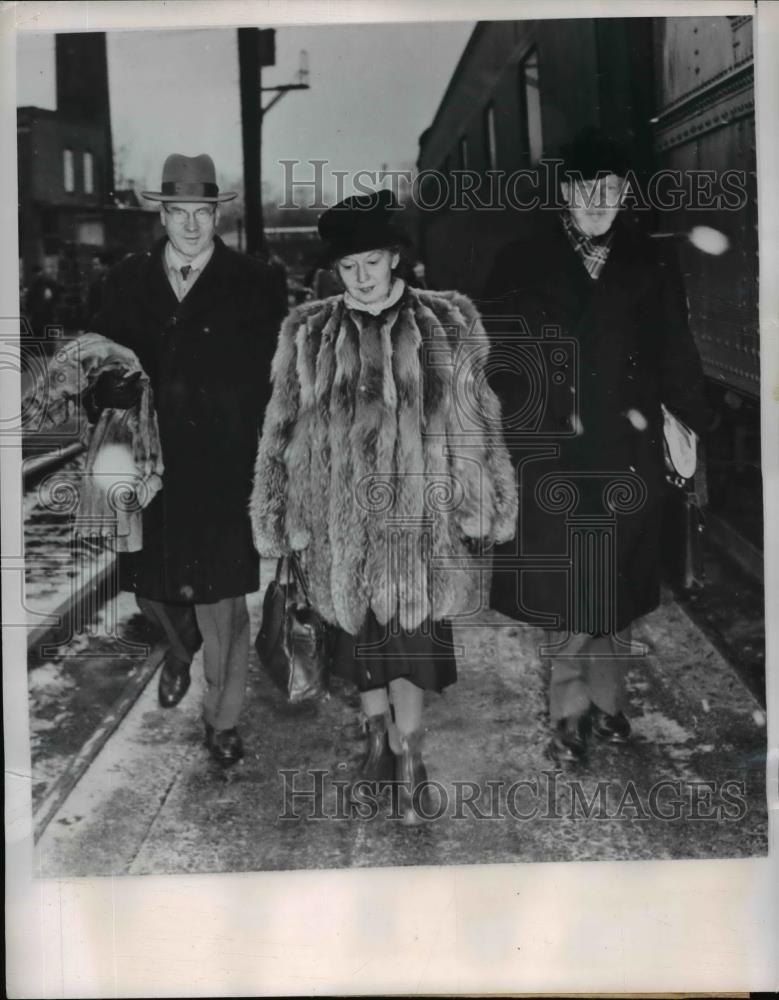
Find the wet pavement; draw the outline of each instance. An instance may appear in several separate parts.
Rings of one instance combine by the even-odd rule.
[[[32,793],[34,811],[53,786],[67,771],[73,758],[88,741],[125,690],[134,680],[159,636],[137,609],[133,595],[121,592],[114,603],[103,608],[89,630],[76,635],[66,644],[48,650],[48,655],[42,655],[40,646],[28,652],[28,682],[31,761],[34,779]],[[107,638],[109,614],[119,620],[109,628],[117,628],[124,640],[122,647],[118,648],[116,638]]]
[[[90,585],[102,576],[111,576],[115,556],[100,543],[78,536],[74,530],[78,485],[84,462],[83,454],[61,466],[47,469],[26,486],[24,501],[25,605],[30,628],[27,660],[31,757],[33,773],[33,806],[35,810],[98,727],[139,670],[153,643],[160,638],[138,612],[133,595],[123,592],[114,600],[102,605],[103,590],[90,595]],[[87,592],[88,597],[73,607],[74,598]],[[59,620],[59,626],[48,624]]]
[[[595,745],[588,763],[576,770],[558,772],[546,756],[545,672],[536,652],[539,634],[486,611],[476,624],[455,628],[455,641],[463,646],[457,685],[427,699],[425,751],[436,818],[417,828],[407,828],[387,814],[389,803],[369,801],[362,815],[350,810],[338,789],[362,752],[356,694],[338,686],[326,703],[290,707],[258,665],[253,653],[242,731],[246,747],[246,759],[226,771],[211,761],[204,746],[199,713],[203,671],[196,658],[191,689],[180,705],[164,712],[156,703],[156,678],[148,685],[49,824],[37,846],[37,874],[44,876],[233,872],[296,869],[543,861],[746,857],[766,854],[765,714],[718,649],[678,604],[668,600],[641,625],[637,638],[647,643],[649,655],[637,658],[627,677],[634,737],[626,748]],[[260,594],[250,596],[253,635],[258,625]],[[274,567],[263,564],[263,585]]]

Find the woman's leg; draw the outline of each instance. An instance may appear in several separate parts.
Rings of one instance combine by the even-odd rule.
[[[389,686],[390,696],[394,711],[394,723],[390,730],[390,746],[396,754],[400,752],[400,737],[407,736],[421,729],[424,697],[424,690],[405,678],[398,678],[391,681]]]
[[[368,718],[389,712],[389,695],[386,687],[381,687],[362,692],[360,696],[362,712]]]

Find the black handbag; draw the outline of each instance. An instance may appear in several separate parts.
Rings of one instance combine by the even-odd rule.
[[[278,560],[275,577],[264,594],[262,622],[255,644],[260,661],[272,680],[293,704],[328,699],[328,647],[327,626],[312,606],[304,572],[297,555],[293,554],[286,559],[287,566],[286,583],[281,583],[282,568],[285,561],[283,557]]]

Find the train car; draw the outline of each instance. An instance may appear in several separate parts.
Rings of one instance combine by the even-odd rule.
[[[712,412],[707,469],[713,506],[737,512],[740,530],[756,545],[762,542],[759,413],[758,240],[752,18],[745,16],[579,19],[479,22],[468,42],[430,126],[420,137],[415,232],[431,287],[455,287],[478,298],[499,247],[531,230],[537,219],[526,192],[548,188],[549,168],[543,164],[583,127],[594,124],[629,142],[634,158],[637,187],[643,194],[633,206],[636,223],[676,244],[686,281],[692,329],[703,360]],[[702,225],[725,235],[729,248],[720,255],[701,253],[686,236]],[[477,174],[479,191],[462,191],[465,173]]]

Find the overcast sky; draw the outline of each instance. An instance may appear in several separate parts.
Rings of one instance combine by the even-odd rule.
[[[326,159],[332,170],[378,170],[385,162],[392,168],[416,161],[419,134],[429,125],[475,22],[349,26],[278,27],[276,35],[276,66],[263,70],[263,86],[293,82],[302,48],[308,52],[311,90],[289,93],[264,118],[263,177],[277,193],[282,189],[281,159]],[[234,29],[115,32],[108,35],[109,80],[114,142],[125,177],[157,185],[164,156],[173,151],[191,155],[206,151],[213,155],[222,181],[239,179],[242,171],[236,33]],[[55,108],[54,35],[21,34],[18,38],[18,104]]]

